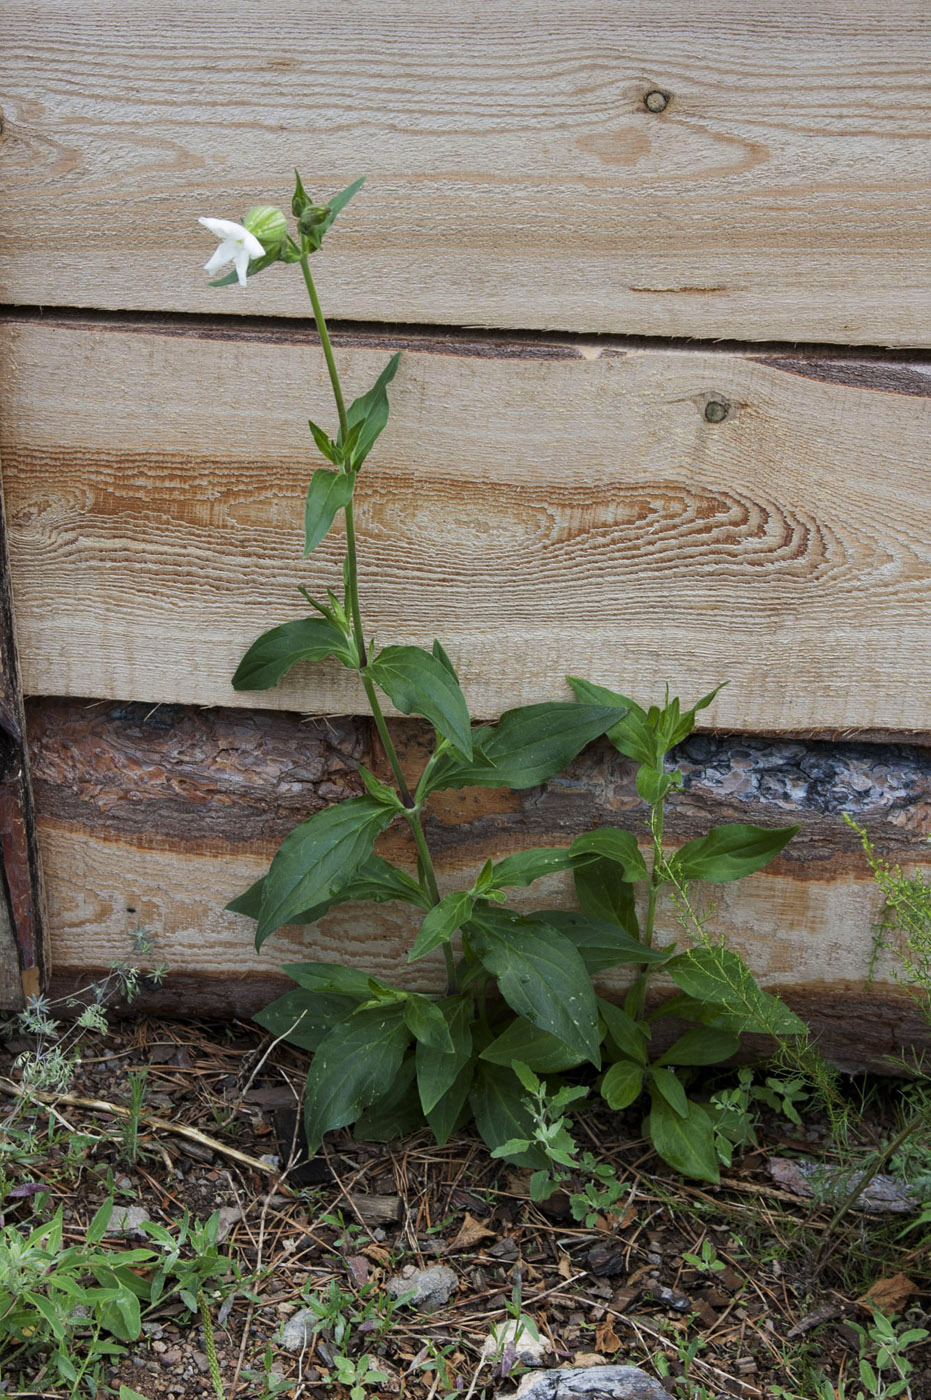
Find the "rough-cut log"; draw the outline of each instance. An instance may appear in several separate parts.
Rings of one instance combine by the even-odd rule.
[[[258,290],[212,292],[201,269],[214,244],[194,222],[199,214],[239,218],[255,203],[286,204],[294,165],[319,198],[364,173],[369,181],[325,251],[328,304],[340,318],[603,332],[899,345],[928,345],[928,73],[931,39],[925,0],[740,0],[666,0],[659,6],[620,0],[482,0],[482,4],[317,0],[311,6],[262,8],[237,0],[210,9],[161,0],[102,0],[63,7],[59,0],[5,0],[0,195],[7,209],[0,299],[26,304],[304,316],[292,279],[266,273]]]
[[[357,513],[366,627],[382,642],[443,642],[458,667],[475,715],[493,717],[511,705],[564,695],[567,671],[640,695],[660,696],[667,681],[688,697],[730,680],[705,722],[747,732],[857,729],[931,732],[931,496],[927,446],[931,433],[931,376],[924,365],[819,354],[759,358],[744,353],[515,340],[349,335],[337,347],[350,394],[368,388],[394,347],[405,351],[392,391],[392,418],[359,480]],[[0,326],[0,416],[18,630],[26,693],[355,713],[364,704],[356,678],[334,663],[296,670],[275,692],[236,694],[229,680],[247,644],[266,627],[307,612],[295,581],[320,592],[338,579],[344,544],[337,527],[307,562],[302,561],[302,500],[316,461],[304,417],[330,422],[329,392],[319,347],[296,327],[14,320]]]
[[[260,874],[285,833],[324,803],[358,791],[357,762],[383,767],[366,720],[310,721],[282,712],[213,711],[57,700],[29,702],[29,728],[42,848],[49,888],[57,991],[66,990],[127,951],[127,933],[140,921],[155,937],[157,958],[171,967],[165,990],[148,995],[146,1005],[201,1014],[248,1015],[282,987],[279,963],[311,957],[350,962],[414,988],[433,989],[441,976],[438,957],[409,966],[404,961],[414,925],[403,905],[343,906],[309,930],[283,930],[255,954],[250,921],[223,912],[223,904]],[[872,985],[865,985],[880,901],[854,835],[840,818],[846,810],[869,829],[881,855],[905,863],[930,864],[924,835],[931,815],[931,750],[904,746],[694,736],[677,754],[686,784],[669,804],[667,829],[673,844],[689,839],[720,821],[802,822],[802,832],[771,867],[747,880],[715,889],[716,923],[769,987],[784,994],[824,1035],[826,1049],[844,1063],[864,1064],[922,1039],[922,1021],[892,979],[894,962],[884,954]],[[520,793],[472,789],[433,798],[427,826],[444,886],[450,887],[488,858],[531,845],[563,845],[589,827],[611,824],[642,832],[645,809],[635,793],[633,767],[604,742],[586,751],[559,781]],[[425,752],[422,726],[398,721],[394,732],[410,774],[416,772]],[[571,902],[568,883],[560,878],[514,896],[517,904]],[[405,832],[392,827],[381,840],[382,853],[414,864]],[[659,922],[664,938],[677,934],[672,910]],[[624,979],[610,976],[604,986],[617,992]]]

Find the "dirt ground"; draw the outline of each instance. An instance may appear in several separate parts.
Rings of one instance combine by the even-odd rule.
[[[221,1249],[234,1257],[239,1274],[208,1284],[207,1296],[225,1397],[350,1395],[339,1376],[339,1358],[370,1355],[383,1378],[368,1393],[411,1396],[418,1400],[461,1394],[511,1394],[524,1367],[505,1348],[482,1360],[483,1343],[520,1306],[548,1345],[547,1366],[617,1363],[640,1366],[675,1396],[820,1399],[813,1377],[821,1370],[841,1397],[857,1398],[861,1337],[874,1316],[868,1294],[913,1326],[931,1326],[931,1242],[925,1229],[901,1234],[909,1216],[850,1212],[832,1226],[837,1201],[819,1205],[794,1193],[792,1170],[772,1163],[822,1157],[828,1130],[817,1120],[801,1129],[772,1116],[759,1125],[759,1144],[736,1160],[718,1187],[683,1180],[661,1164],[638,1134],[637,1118],[584,1107],[575,1117],[579,1143],[613,1166],[625,1188],[616,1208],[586,1226],[573,1220],[565,1193],[537,1206],[528,1199],[528,1175],[496,1161],[469,1131],[439,1149],[425,1133],[391,1144],[354,1142],[348,1130],[334,1135],[317,1161],[279,1174],[290,1156],[306,1058],[248,1025],[221,1026],[134,1019],[88,1039],[70,1094],[55,1105],[59,1128],[43,1161],[13,1169],[13,1178],[36,1189],[4,1201],[4,1221],[32,1229],[38,1187],[47,1213],[63,1202],[69,1243],[77,1243],[108,1192],[174,1232],[185,1211],[201,1221],[220,1210]],[[153,1400],[186,1400],[214,1394],[203,1322],[176,1296],[145,1313],[143,1338],[129,1346],[108,1379]],[[455,1290],[429,1313],[392,1300],[387,1281],[438,1264],[453,1270]],[[81,1101],[126,1105],[130,1070],[150,1067],[135,1162],[127,1150],[119,1116]],[[314,1300],[323,1321],[296,1352],[281,1345],[281,1325]],[[42,1366],[34,1361],[6,1374],[0,1394],[63,1395],[43,1388]],[[931,1342],[909,1348],[912,1400],[931,1400]],[[77,1132],[95,1136],[76,1169],[65,1161],[64,1139]],[[23,1037],[0,1046],[0,1074],[9,1080]],[[871,1097],[879,1121],[891,1089]],[[0,1113],[12,1106],[9,1086]]]

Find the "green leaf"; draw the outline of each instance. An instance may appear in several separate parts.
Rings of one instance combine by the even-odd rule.
[[[336,1025],[350,1016],[363,998],[325,993],[314,994],[301,987],[286,993],[252,1016],[253,1021],[267,1030],[277,1039],[282,1037],[288,1042],[309,1051],[315,1051],[325,1036]],[[369,994],[366,986],[365,998]]]
[[[617,1111],[625,1109],[637,1099],[642,1091],[644,1076],[642,1067],[629,1060],[619,1060],[610,1066],[601,1083],[601,1095],[610,1108]]]
[[[554,927],[493,908],[477,910],[467,932],[484,967],[496,977],[501,994],[515,1012],[564,1042],[569,1049],[595,1064],[599,1063],[599,1032],[594,991],[583,960],[573,943]]]
[[[86,1239],[88,1245],[96,1245],[103,1239],[113,1213],[114,1203],[113,1198],[107,1198],[99,1208],[87,1228]]]
[[[643,1023],[635,1021],[626,1011],[603,998],[599,997],[597,1003],[599,1012],[605,1024],[609,1041],[617,1050],[643,1066],[647,1064],[648,1059],[647,1044],[650,1028]]]
[[[696,947],[670,959],[665,970],[675,983],[689,996],[717,1007],[727,1014],[727,1022],[716,1016],[718,1026],[743,1033],[761,1033],[779,1037],[807,1034],[806,1024],[778,999],[760,988],[747,967],[736,953],[718,945]]]
[[[356,968],[323,961],[284,964],[281,969],[305,990],[317,994],[331,994],[353,998],[359,1004],[372,997],[373,987],[386,987],[370,975]]]
[[[665,798],[670,789],[681,784],[681,772],[667,772],[644,764],[639,768],[636,778],[636,785],[639,796],[647,803],[654,806]]]
[[[439,1146],[444,1146],[453,1131],[466,1123],[471,1115],[468,1105],[468,1101],[474,1078],[474,1066],[470,1058],[460,1069],[451,1085],[437,1101],[432,1109],[426,1112],[425,1116]]]
[[[617,707],[577,705],[570,702],[550,702],[506,711],[495,727],[484,727],[473,733],[474,761],[470,764],[452,761],[438,764],[429,782],[429,791],[470,786],[525,788],[540,784],[559,773],[589,743],[602,734],[617,717]]]
[[[458,675],[448,655],[438,640],[434,639],[432,646],[432,655],[446,668],[453,679],[458,684]]]
[[[567,848],[534,848],[511,854],[493,865],[489,887],[497,889],[514,886],[526,887],[545,875],[566,870],[584,863]]]
[[[419,1041],[416,1050],[418,1088],[424,1114],[429,1116],[444,1097],[453,1089],[463,1070],[469,1063],[472,1053],[472,1039],[471,1026],[473,1010],[470,996],[459,996],[445,999],[436,1004],[445,1021],[452,1046],[451,1053],[438,1053]],[[464,1102],[471,1077],[469,1077],[453,1113],[455,1120]],[[446,1109],[453,1108],[449,1102]]]
[[[423,1124],[423,1116],[414,1084],[415,1063],[413,1054],[408,1053],[386,1091],[372,1106],[364,1110],[355,1123],[354,1136],[357,1140],[387,1142],[407,1135]]]
[[[335,445],[323,429],[312,420],[308,419],[308,425],[317,447],[321,454],[334,465],[339,465],[339,456],[336,450]]]
[[[688,1100],[683,1085],[673,1072],[668,1069],[654,1065],[649,1069],[649,1077],[651,1085],[651,1093],[655,1089],[679,1117],[684,1118],[688,1116]]]
[[[480,1134],[490,1151],[503,1146],[513,1139],[534,1141],[534,1123],[523,1099],[524,1089],[510,1068],[479,1062],[469,1097],[469,1102]],[[514,1164],[521,1167],[540,1168],[547,1165],[545,1154],[537,1147],[509,1157]]]
[[[472,759],[471,723],[466,700],[456,680],[441,660],[421,648],[413,646],[388,646],[369,663],[368,673],[403,714],[423,714],[466,762]]]
[[[638,762],[656,766],[662,757],[656,732],[647,724],[647,712],[630,698],[581,678],[569,676],[567,680],[580,701],[592,704],[606,704],[620,706],[627,712],[606,731],[608,739],[618,751]]]
[[[291,621],[265,632],[251,646],[241,660],[232,679],[233,688],[239,691],[271,689],[298,662],[319,660],[331,656],[336,657],[347,667],[356,666],[357,660],[345,635],[324,618],[314,617]]]
[[[355,440],[349,448],[349,459],[353,470],[358,471],[388,421],[389,409],[387,387],[396,374],[400,359],[399,351],[390,360],[371,389],[349,406],[346,417],[350,434],[358,428]],[[337,449],[344,447],[342,431],[337,437]]]
[[[358,869],[354,877],[328,899],[296,915],[291,922],[300,925],[310,924],[323,917],[333,906],[353,900],[380,903],[397,900],[426,909],[430,907],[429,898],[417,883],[405,872],[373,853]],[[226,906],[229,911],[239,913],[257,920],[260,912],[265,876]]]
[[[764,867],[777,855],[800,829],[798,824],[782,828],[763,828],[755,825],[735,823],[720,825],[703,837],[689,842],[670,858],[669,865],[678,878],[686,881],[698,879],[719,883],[733,881]]]
[[[308,556],[326,536],[338,511],[346,506],[352,499],[354,483],[353,477],[347,473],[318,469],[314,473],[307,491],[305,506],[305,542],[304,557]]]
[[[556,929],[575,945],[589,973],[594,974],[622,964],[656,964],[664,961],[669,954],[661,949],[649,948],[614,923],[596,919],[584,914],[560,910],[544,910],[527,916],[531,922],[541,922]]]
[[[667,751],[680,743],[691,734],[694,728],[697,712],[708,707],[728,682],[723,682],[704,696],[688,711],[679,715],[679,701],[675,700],[661,715],[660,727],[665,739]]]
[[[585,1058],[568,1048],[563,1041],[548,1032],[541,1030],[523,1018],[518,1017],[511,1021],[505,1030],[481,1052],[480,1058],[487,1062],[511,1067],[515,1061],[520,1061],[534,1071],[545,1074],[556,1073],[577,1066]]]
[[[575,868],[573,875],[577,899],[583,913],[596,920],[615,924],[636,940],[639,935],[633,885],[624,879],[622,869],[614,862],[600,857],[586,862]]]
[[[146,1400],[146,1397],[142,1396],[139,1392],[126,1385],[121,1383],[119,1389],[119,1400]]]
[[[361,188],[365,181],[365,175],[353,182],[327,201],[327,205],[329,212],[320,225],[314,230],[314,234],[319,236],[316,246],[318,250],[325,233],[329,230],[339,213]]]
[[[739,1047],[739,1038],[733,1032],[711,1028],[699,1028],[686,1031],[655,1061],[657,1065],[673,1065],[692,1066],[717,1064],[731,1057]]]
[[[469,891],[453,891],[448,894],[435,906],[426,913],[408,957],[408,961],[414,961],[424,956],[435,948],[450,941],[458,930],[472,915],[474,901]]]
[[[404,1004],[404,1014],[406,1025],[418,1042],[441,1054],[452,1055],[455,1051],[446,1019],[439,1005],[423,994],[411,993]]]
[[[382,1096],[398,1072],[411,1037],[404,1020],[403,1003],[361,1010],[345,1022],[335,1027],[320,1043],[308,1074],[304,1106],[305,1126],[309,1150],[316,1152],[327,1132],[354,1122],[362,1112]]]
[[[375,838],[392,820],[392,812],[369,796],[351,798],[320,811],[296,828],[285,840],[274,858],[264,883],[262,905],[256,932],[257,944],[302,912],[333,897],[371,855]]]
[[[712,1122],[706,1111],[694,1101],[687,1101],[687,1112],[685,1117],[680,1116],[660,1094],[652,1094],[652,1107],[644,1122],[644,1130],[659,1155],[682,1174],[718,1184],[720,1179],[718,1161],[714,1146],[714,1135]]]
[[[613,862],[619,866],[625,881],[635,883],[648,877],[648,871],[633,832],[611,827],[603,827],[584,834],[576,839],[570,848],[573,855],[595,855]]]

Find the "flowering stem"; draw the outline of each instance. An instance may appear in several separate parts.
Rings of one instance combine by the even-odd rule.
[[[395,747],[391,738],[373,681],[366,671],[367,657],[359,597],[357,554],[352,499],[345,507],[347,551],[347,601],[359,659],[359,673],[378,733],[385,751],[417,848],[426,891],[434,905],[440,902],[435,870],[420,818],[420,809],[405,779]],[[338,416],[341,435],[344,444],[348,436],[348,421],[343,394],[326,323],[309,265],[309,254],[305,249],[299,259],[326,362]],[[448,985],[451,993],[456,987],[455,965],[449,944],[444,944]]]

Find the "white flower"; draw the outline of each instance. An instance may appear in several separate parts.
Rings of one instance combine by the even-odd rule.
[[[222,242],[205,265],[205,270],[212,275],[218,272],[229,263],[233,261],[240,286],[245,286],[247,281],[247,271],[250,260],[264,256],[265,249],[258,239],[244,226],[233,221],[201,217],[198,221],[212,232]]]

